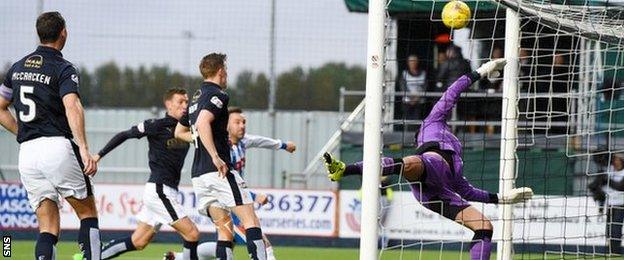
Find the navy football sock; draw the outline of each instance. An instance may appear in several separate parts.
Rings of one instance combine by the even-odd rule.
[[[216,256],[218,260],[232,260],[233,258],[233,253],[232,251],[233,245],[232,241],[217,241]]]
[[[246,229],[246,236],[247,248],[250,255],[251,259],[256,260],[266,260],[266,249],[264,243],[262,239],[262,233],[261,229],[257,227]]]
[[[98,226],[98,218],[86,218],[81,220],[81,223],[78,238],[79,245],[82,252],[85,260],[92,260],[101,259],[101,253],[100,234]]]
[[[184,249],[183,250],[183,259],[186,260],[188,259],[193,260],[198,260],[198,256],[197,251],[198,242],[196,241],[190,242],[192,241],[187,241],[185,240],[183,244]]]
[[[124,237],[126,238],[116,239],[112,240],[102,248],[102,252],[101,255],[102,259],[109,259],[114,258],[126,252],[137,250],[132,242],[131,237]]]
[[[39,234],[36,244],[35,251],[35,259],[42,260],[50,260],[55,259],[55,250],[56,252],[55,246],[58,240],[57,236],[47,232],[43,232]]]

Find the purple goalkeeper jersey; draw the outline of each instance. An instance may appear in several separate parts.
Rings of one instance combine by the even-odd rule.
[[[427,188],[422,187],[417,184],[412,185],[412,192],[417,199],[422,202],[428,202],[438,199],[448,202],[452,205],[461,206],[466,206],[471,205],[465,200],[489,203],[494,203],[497,199],[495,195],[474,187],[468,181],[463,175],[462,146],[459,139],[453,134],[446,120],[459,98],[461,93],[480,77],[475,73],[471,73],[461,77],[450,86],[434,106],[428,117],[424,120],[417,138],[417,144],[420,146],[427,142],[437,142],[441,150],[451,151],[454,169],[451,171],[446,162],[439,157],[425,154],[421,157],[426,167],[427,176],[424,182]]]
[[[462,154],[462,146],[459,139],[453,133],[446,121],[452,110],[459,98],[461,93],[465,90],[472,84],[472,80],[468,75],[464,75],[454,82],[445,92],[432,109],[428,117],[424,119],[417,137],[417,145],[420,146],[427,142],[435,141],[439,143],[440,149],[445,150],[452,151],[452,155],[454,170],[456,174],[461,175],[463,166],[463,162],[461,158]]]
[[[412,192],[416,199],[423,203],[427,207],[437,212],[432,207],[438,205],[437,201],[442,201],[454,206],[466,207],[470,205],[467,201],[474,201],[486,203],[496,203],[498,199],[496,195],[472,186],[463,175],[462,145],[459,140],[452,132],[445,120],[457,102],[462,91],[466,90],[480,76],[475,72],[461,77],[450,86],[435,105],[428,117],[424,120],[417,138],[417,143],[419,147],[428,142],[437,142],[442,150],[451,151],[454,169],[450,169],[449,165],[440,154],[426,153],[419,155],[425,167],[426,177],[420,182],[411,183]],[[381,161],[382,175],[389,175],[394,173],[398,164],[393,158],[383,157]],[[361,161],[353,164],[356,168],[356,172],[362,173],[363,165]]]

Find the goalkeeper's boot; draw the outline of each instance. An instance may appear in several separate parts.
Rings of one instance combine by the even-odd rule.
[[[330,154],[326,152],[323,156],[325,161],[325,165],[328,171],[328,178],[332,181],[339,181],[342,177],[344,173],[346,167],[345,163],[341,161],[336,159]]]
[[[526,187],[522,187],[520,188],[515,188],[511,190],[506,194],[502,197],[499,193],[499,204],[514,204],[518,203],[523,202],[532,198],[533,194],[534,194],[531,188]]]

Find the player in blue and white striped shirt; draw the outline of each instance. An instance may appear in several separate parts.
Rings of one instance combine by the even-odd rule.
[[[274,139],[262,136],[246,134],[246,118],[240,108],[234,107],[228,109],[229,115],[228,125],[227,128],[229,137],[230,149],[230,158],[235,170],[239,172],[240,176],[244,177],[244,170],[246,159],[246,150],[250,148],[258,148],[279,150],[281,149],[293,153],[296,149],[296,145],[290,141],[284,142],[278,139]],[[199,245],[197,251],[199,259],[211,259],[216,256],[216,242],[206,242]],[[233,227],[235,242],[242,244],[246,244],[245,229],[239,219],[234,215],[232,215],[232,221],[235,226]],[[263,233],[263,239],[265,244],[267,256],[267,260],[275,260],[272,247],[267,237]],[[255,202],[264,205],[267,201],[267,197],[263,194],[257,194],[252,192]],[[165,254],[165,259],[181,259],[182,254],[170,252]]]

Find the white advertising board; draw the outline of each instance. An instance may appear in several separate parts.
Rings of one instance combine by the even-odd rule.
[[[579,197],[537,196],[525,204],[518,204],[514,209],[514,219],[513,231],[514,243],[558,244],[575,245],[605,245],[605,233],[606,217],[598,212],[598,205],[589,197]],[[417,202],[410,192],[395,192],[393,201],[388,210],[388,215],[381,231],[390,238],[397,239],[439,241],[466,241],[471,239],[474,234],[470,230],[427,209]],[[360,227],[361,201],[356,191],[340,191],[339,237],[348,238],[358,238]],[[483,212],[492,222],[494,226],[494,240],[500,239],[500,223],[498,215],[498,205],[473,203],[475,207]]]
[[[268,234],[275,234],[305,236],[337,236],[337,225],[336,220],[338,199],[335,192],[327,191],[295,190],[261,189],[252,189],[253,192],[266,194],[268,198],[268,203],[261,207],[257,207],[256,212],[260,219],[263,231]],[[99,225],[102,230],[133,230],[136,226],[137,220],[135,216],[141,210],[144,185],[95,184],[96,203],[99,213]],[[25,190],[20,183],[0,183],[0,228],[5,229],[24,229],[37,228],[37,223],[33,212],[28,203]],[[198,226],[201,232],[215,232],[214,226],[211,221],[197,212],[195,195],[191,187],[182,185],[179,189],[179,199],[186,212]],[[73,210],[67,202],[63,202],[61,210],[61,229],[79,229],[79,222]],[[162,231],[174,231],[171,227],[163,224]]]

